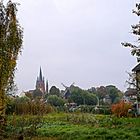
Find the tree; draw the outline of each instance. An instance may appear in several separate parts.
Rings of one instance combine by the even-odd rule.
[[[57,86],[52,86],[49,93],[51,95],[55,95],[60,96],[60,92],[59,88],[55,87]]]
[[[126,42],[120,43],[125,47],[130,47],[131,49],[131,54],[134,56],[136,56],[138,62],[140,62],[140,20],[139,23],[135,25],[131,25],[132,30],[132,34],[136,35],[137,36],[137,40],[135,44],[129,43],[130,42]],[[140,2],[139,5],[137,2],[136,4],[136,10],[133,10],[133,14],[134,13],[138,16],[140,16]]]
[[[97,100],[96,95],[92,94],[87,91],[83,91],[83,96],[85,99],[85,104],[88,105],[96,105],[97,104]]]
[[[2,1],[0,3],[0,125],[3,126],[2,124],[4,123],[5,109],[6,104],[5,99],[5,94],[7,89],[11,88],[12,84],[14,83],[13,81],[14,75],[16,68],[16,61],[18,57],[19,52],[21,52],[22,45],[23,33],[22,29],[20,26],[16,16],[17,12],[16,4],[12,2],[9,0],[9,1],[5,7]]]
[[[51,104],[49,105],[58,106],[62,106],[66,103],[65,102],[62,98],[57,96],[58,95],[49,95],[47,99],[47,103]]]
[[[107,94],[106,87],[102,86],[98,87],[97,86],[96,93],[99,99],[101,104],[103,104],[103,100]]]
[[[71,94],[68,98],[68,101],[72,102],[77,103],[77,105],[85,104],[85,99],[83,95],[82,94],[82,90],[78,87],[73,87],[71,90]]]
[[[113,103],[117,102],[118,99],[119,101],[119,96],[121,98],[119,94],[120,94],[119,88],[118,90],[115,86],[111,85],[108,85],[110,86],[106,86],[106,89],[107,93],[111,99],[112,104]]]
[[[135,44],[129,43],[130,42],[125,42],[121,43],[124,47],[128,47],[131,48],[131,53],[134,57],[135,55],[137,59],[137,62],[140,62],[140,20],[139,23],[134,25],[131,25],[132,31],[132,35],[133,33],[136,37],[137,35],[137,40]],[[127,81],[130,85],[135,86],[136,86],[136,76],[137,75],[128,73],[130,78],[129,81]],[[136,4],[136,9],[132,11],[134,13],[138,16],[140,16],[140,2],[139,5],[137,2]]]
[[[138,102],[140,102],[140,75],[139,70],[137,71],[138,66],[140,66],[140,21],[137,23],[139,24],[131,25],[132,30],[132,34],[134,34],[137,38],[137,40],[135,44],[130,43],[126,42],[125,43],[121,43],[123,46],[131,48],[131,53],[134,57],[135,55],[137,59],[137,62],[139,63],[132,71],[135,73],[129,74],[130,78],[130,80],[128,82],[130,85],[137,89],[137,112],[140,114],[140,111],[138,111],[139,105],[138,105],[139,103]],[[136,3],[136,9],[132,11],[132,12],[138,16],[140,16],[140,3]]]
[[[95,94],[96,92],[96,88],[94,87],[90,87],[92,88],[88,89],[88,92]]]
[[[67,99],[72,101],[76,103],[78,104],[76,105],[96,105],[97,104],[97,100],[96,95],[92,94],[85,90],[83,90],[78,87],[73,86],[71,89],[71,96]]]

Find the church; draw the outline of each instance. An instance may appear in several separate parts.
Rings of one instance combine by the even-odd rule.
[[[27,97],[34,97],[32,98],[40,97],[44,97],[45,94],[48,94],[49,90],[48,89],[48,81],[47,79],[45,84],[45,79],[42,73],[42,70],[40,66],[39,76],[38,74],[37,78],[35,88],[34,90],[30,90],[26,92],[24,92]]]
[[[36,89],[40,90],[43,94],[48,93],[48,80],[46,80],[46,85],[45,82],[43,74],[42,76],[42,71],[40,66],[40,70],[38,78],[37,76],[36,85]]]

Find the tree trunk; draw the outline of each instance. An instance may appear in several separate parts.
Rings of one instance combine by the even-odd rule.
[[[5,122],[5,94],[4,90],[1,90],[0,88],[0,128],[4,126]]]

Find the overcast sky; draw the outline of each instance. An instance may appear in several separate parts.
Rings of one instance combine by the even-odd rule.
[[[120,43],[124,41],[136,42],[136,38],[130,34],[131,30],[131,25],[138,23],[138,17],[134,14],[132,14],[132,9],[135,8],[135,4],[139,0],[15,0],[16,2],[20,2],[18,17],[21,24],[24,29],[24,39],[22,55],[19,57],[16,75],[16,82],[20,91],[25,90],[34,89],[37,76],[39,72],[40,65],[42,68],[43,74],[48,81],[50,86],[55,85],[63,90],[62,83],[69,85],[73,82],[82,88],[88,89],[93,86],[97,87],[101,85],[105,86],[111,84],[116,85],[119,89],[124,90],[126,89],[125,82],[128,77],[126,71],[130,72],[132,68],[136,65],[136,61],[135,57],[131,56],[129,48],[123,48]]]

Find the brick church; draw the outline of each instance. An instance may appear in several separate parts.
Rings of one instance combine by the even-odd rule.
[[[48,81],[47,79],[45,84],[44,76],[42,75],[42,71],[40,66],[40,70],[38,78],[37,76],[36,85],[36,89],[40,90],[43,94],[48,93]]]

